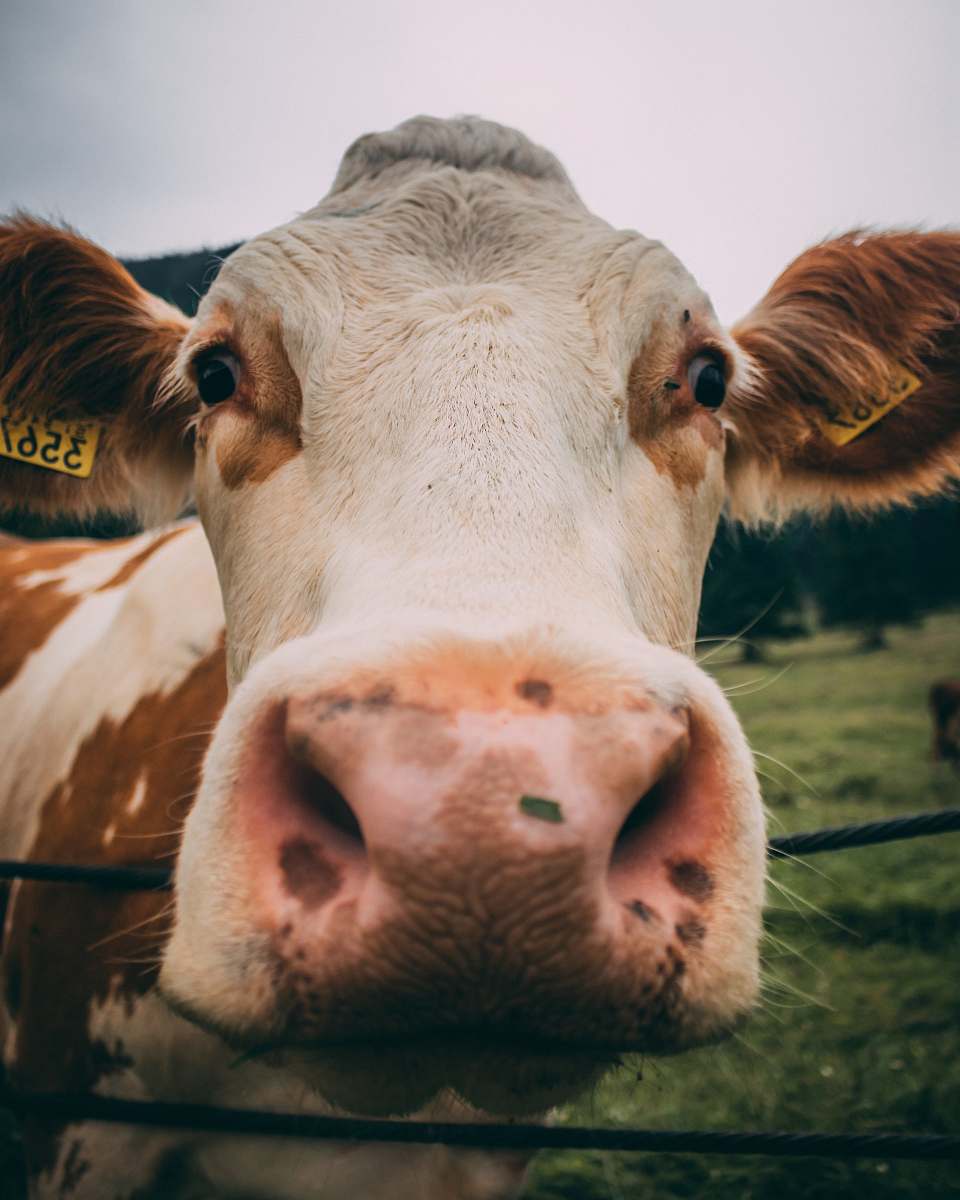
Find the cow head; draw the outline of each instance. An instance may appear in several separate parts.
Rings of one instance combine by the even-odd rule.
[[[802,254],[732,333],[720,328],[707,297],[667,248],[590,215],[554,158],[512,131],[485,122],[416,120],[353,145],[327,198],[299,219],[250,241],[228,259],[193,321],[140,290],[116,261],[71,232],[19,217],[0,231],[0,400],[39,423],[53,413],[102,425],[99,454],[87,481],[0,458],[0,497],[45,511],[137,508],[149,519],[178,512],[192,491],[217,563],[226,613],[231,697],[214,739],[178,861],[176,922],[161,974],[166,996],[183,1012],[237,1042],[299,1049],[322,1087],[346,1106],[402,1111],[445,1084],[490,1110],[533,1105],[624,1049],[677,1050],[724,1034],[754,1000],[765,845],[760,801],[749,749],[723,694],[691,659],[701,575],[725,497],[733,516],[759,521],[802,508],[877,506],[938,490],[960,462],[959,235],[914,233],[841,237]]]

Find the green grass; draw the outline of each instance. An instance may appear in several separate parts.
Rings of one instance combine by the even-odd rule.
[[[563,1115],[568,1122],[659,1128],[694,1128],[960,1132],[960,835],[948,835],[773,865],[764,956],[768,984],[762,1006],[737,1039],[679,1058],[631,1063]],[[890,650],[857,655],[852,637],[837,633],[775,646],[768,666],[724,663],[722,654],[705,664],[728,690],[758,757],[773,834],[960,805],[960,777],[929,760],[930,724],[925,700],[931,680],[945,674],[960,675],[960,615],[945,614],[929,618],[921,629],[893,631]],[[960,1196],[960,1164],[568,1153],[541,1155],[534,1164],[528,1200],[670,1200],[700,1196],[714,1200],[831,1200]]]

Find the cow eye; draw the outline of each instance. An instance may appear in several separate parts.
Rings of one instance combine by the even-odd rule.
[[[239,365],[234,356],[227,351],[220,350],[209,354],[201,359],[196,368],[197,387],[201,399],[207,406],[213,406],[231,397],[236,389],[239,370]]]
[[[724,401],[726,386],[722,364],[715,358],[705,355],[699,355],[692,361],[688,370],[688,377],[693,395],[697,403],[709,409],[718,409]]]

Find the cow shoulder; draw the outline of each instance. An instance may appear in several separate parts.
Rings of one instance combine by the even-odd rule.
[[[178,848],[179,832],[197,786],[207,741],[226,699],[222,622],[215,576],[200,527],[185,525],[117,543],[24,543],[4,540],[0,547],[7,611],[3,639],[15,639],[19,621],[32,631],[1,694],[0,831],[12,856],[68,863],[169,865]],[[6,1014],[5,1061],[13,1079],[26,1088],[85,1091],[134,1065],[121,1039],[105,1037],[97,1014],[114,1005],[131,1010],[154,984],[159,948],[165,937],[169,895],[162,892],[119,892],[67,885],[16,883],[12,889],[5,926],[3,1004]],[[27,1131],[32,1171],[49,1169],[57,1156],[62,1129],[46,1126]],[[44,597],[46,619],[30,626],[31,601]]]

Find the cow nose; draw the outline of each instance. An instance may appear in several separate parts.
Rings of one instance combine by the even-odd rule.
[[[273,711],[253,740],[239,795],[249,830],[260,921],[272,931],[315,928],[348,922],[365,929],[413,915],[421,896],[433,895],[435,910],[455,911],[465,895],[484,893],[474,915],[478,935],[516,922],[516,897],[534,895],[549,903],[545,890],[578,897],[577,924],[622,922],[624,909],[640,920],[670,920],[677,896],[661,866],[668,859],[697,861],[691,846],[701,835],[684,778],[690,739],[689,714],[683,709],[668,710],[651,700],[625,710],[592,714],[550,711],[530,703],[530,711],[473,711],[401,703],[385,690],[363,698],[342,694],[297,694]]]

